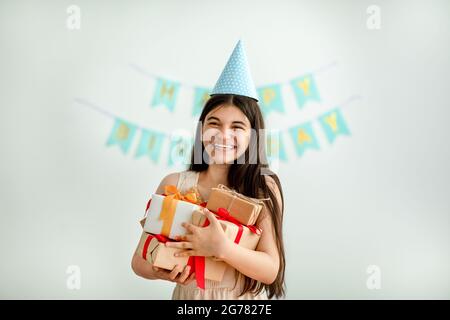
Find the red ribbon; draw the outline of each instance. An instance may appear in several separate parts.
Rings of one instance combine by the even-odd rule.
[[[245,225],[241,224],[238,220],[231,216],[228,210],[224,208],[220,207],[216,213],[217,217],[216,218],[223,221],[228,221],[238,226],[238,231],[234,241],[234,243],[239,244],[241,238],[243,233],[243,228],[244,226],[248,228],[252,233],[256,234],[260,234],[261,230],[255,226],[253,225]],[[202,227],[205,227],[209,225],[210,221],[206,218],[204,223]]]
[[[225,220],[231,222],[240,227],[244,226],[248,228],[252,233],[256,234],[260,234],[261,232],[261,230],[255,226],[253,225],[245,225],[241,224],[238,220],[231,216],[228,210],[224,208],[220,207],[216,214],[220,217],[217,219],[221,220]]]
[[[196,274],[196,278],[197,286],[202,289],[205,289],[205,256],[190,256],[188,261],[188,265],[191,266],[191,274],[195,270]],[[242,237],[243,231],[243,226],[236,220],[230,216],[227,210],[223,208],[219,208],[219,213],[217,218],[220,220],[224,220],[227,221],[227,218],[231,218],[229,221],[237,225],[239,229],[234,241],[237,245]],[[211,222],[206,218],[202,226],[203,227],[207,227]]]
[[[191,268],[190,275],[195,269],[196,274],[196,278],[197,286],[202,289],[205,289],[205,256],[189,256],[188,264]],[[260,234],[261,230],[255,226],[251,226],[243,225],[237,220],[233,217],[230,214],[225,208],[218,208],[217,217],[218,220],[228,221],[233,223],[238,226],[238,232],[235,238],[234,243],[239,244],[243,233],[243,226],[247,227],[250,231],[256,234]],[[206,218],[202,226],[205,227],[209,225],[210,221]],[[206,207],[206,201],[199,206]]]
[[[195,270],[195,275],[197,286],[198,287],[202,289],[205,289],[205,257],[203,256],[190,256],[187,264],[191,267],[189,275],[193,273]]]
[[[149,234],[146,240],[143,249],[142,256],[145,260],[146,259],[148,248],[152,239],[155,238],[159,241],[158,242],[164,243],[170,240],[169,239],[169,238],[159,234],[155,235]]]
[[[150,198],[147,204],[146,208],[145,213],[147,212],[150,206],[151,202],[152,199]]]
[[[187,264],[191,267],[190,272],[191,275],[195,270],[196,276],[195,274],[197,286],[198,287],[202,289],[205,289],[205,257],[203,256],[190,256]],[[206,218],[203,227],[209,225],[209,220],[207,219]],[[203,203],[199,205],[201,206],[206,206],[206,202]]]
[[[228,221],[234,224],[238,227],[238,231],[234,241],[234,243],[239,244],[241,238],[243,233],[243,225],[229,214],[229,212],[224,208],[218,208],[217,216],[217,220]],[[210,223],[208,219],[207,218],[203,226],[207,226]]]
[[[189,276],[195,271],[196,273],[196,278],[197,286],[202,289],[205,289],[205,280],[204,276],[205,272],[205,257],[201,256],[190,256],[187,263],[191,267],[190,270]],[[161,243],[165,243],[172,240],[167,237],[163,235],[159,234],[149,234],[144,244],[142,255],[143,258],[146,259],[148,248],[152,239],[155,238]]]

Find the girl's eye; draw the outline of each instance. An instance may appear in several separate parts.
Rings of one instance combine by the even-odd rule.
[[[239,129],[244,130],[244,128],[240,127],[234,127],[235,129]]]

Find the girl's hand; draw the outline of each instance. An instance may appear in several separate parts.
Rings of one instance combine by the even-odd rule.
[[[188,249],[179,253],[175,256],[203,256],[207,257],[211,256],[219,258],[222,258],[227,247],[230,243],[230,239],[226,236],[222,227],[214,214],[204,207],[203,211],[210,222],[210,224],[206,227],[202,227],[196,226],[190,223],[183,223],[183,225],[190,233],[186,235],[176,237],[175,239],[181,242],[167,242],[165,246],[186,249]]]
[[[153,273],[155,278],[169,281],[177,283],[184,285],[186,285],[193,281],[195,278],[195,273],[192,273],[189,277],[190,266],[186,265],[183,270],[183,266],[176,265],[172,271],[170,271],[160,268],[153,266]]]

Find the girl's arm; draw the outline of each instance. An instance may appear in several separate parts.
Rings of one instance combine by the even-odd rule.
[[[274,282],[277,276],[279,269],[279,257],[274,235],[273,226],[270,216],[266,216],[258,226],[263,230],[256,251],[245,248],[235,243],[229,239],[222,250],[222,254],[218,257],[220,258],[245,275],[266,284],[270,284]]]
[[[185,267],[176,265],[173,270],[165,270],[154,266],[143,258],[138,254],[136,250],[132,258],[131,267],[135,274],[143,278],[151,280],[158,280],[156,279],[166,280],[182,284],[187,284],[191,282],[195,279],[195,273],[193,273],[189,276],[190,267],[188,266]],[[176,184],[178,180],[178,173],[172,173],[163,178],[158,187],[155,193],[158,194],[163,194],[164,190],[164,186],[170,184]]]

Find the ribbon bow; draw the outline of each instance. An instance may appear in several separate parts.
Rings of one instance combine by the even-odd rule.
[[[173,195],[173,198],[197,204],[203,207],[206,207],[207,202],[198,203],[199,201],[195,192],[189,192],[184,195],[173,185],[166,185],[165,188],[164,196]],[[150,198],[147,203],[145,211],[145,213],[147,212],[150,206],[151,202],[152,199]]]
[[[174,199],[190,202],[196,204],[197,204],[198,200],[197,196],[195,192],[188,192],[184,194],[183,194],[178,190],[176,186],[172,185],[167,185],[164,187],[165,193],[163,194]]]
[[[163,201],[161,211],[158,219],[163,221],[162,229],[161,230],[161,234],[169,236],[170,232],[173,222],[175,214],[178,201],[184,201],[196,204],[198,200],[195,192],[190,192],[183,194],[178,190],[176,186],[172,185],[165,185],[165,197]]]

